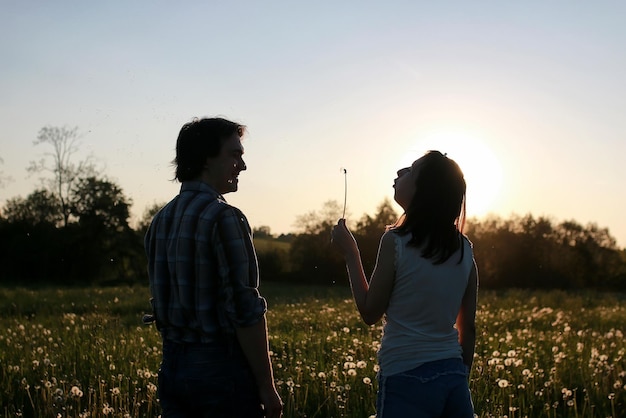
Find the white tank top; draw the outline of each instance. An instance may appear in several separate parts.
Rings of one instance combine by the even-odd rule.
[[[455,326],[456,319],[473,265],[473,254],[471,244],[465,237],[463,241],[463,248],[454,253],[444,263],[436,265],[421,256],[422,249],[406,245],[410,239],[410,234],[401,235],[392,231],[395,238],[395,281],[386,314],[382,340],[378,355],[381,372],[385,377],[410,370],[430,361],[462,357],[462,351]]]

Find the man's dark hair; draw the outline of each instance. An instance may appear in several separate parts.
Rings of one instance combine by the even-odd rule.
[[[186,124],[181,128],[176,145],[176,156],[174,163],[176,167],[175,174],[175,179],[181,182],[188,181],[195,179],[201,174],[207,158],[217,156],[220,152],[223,144],[226,140],[234,135],[238,135],[241,139],[245,132],[245,126],[222,118],[204,118],[202,119],[196,119]]]

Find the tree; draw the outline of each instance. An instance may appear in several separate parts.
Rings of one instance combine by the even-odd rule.
[[[3,209],[3,218],[0,222],[0,263],[3,267],[0,271],[0,280],[14,283],[18,281],[22,286],[45,280],[55,279],[61,275],[60,269],[62,262],[63,237],[57,226],[60,220],[59,203],[55,196],[46,190],[40,189],[32,193],[25,198],[19,197],[8,199]]]
[[[93,223],[95,222],[101,225],[105,228],[117,231],[121,231],[129,229],[128,219],[130,215],[130,208],[132,201],[124,195],[122,189],[115,184],[107,180],[94,177],[80,178],[71,192],[69,205],[70,213],[78,219],[79,224]]]
[[[295,226],[303,232],[307,234],[316,234],[328,230],[330,233],[330,229],[342,215],[342,208],[336,200],[329,200],[324,203],[322,209],[319,211],[311,211],[303,215],[297,216]]]
[[[487,287],[558,288],[569,289],[594,288],[603,289],[623,289],[626,284],[626,265],[617,247],[614,239],[606,228],[600,228],[594,224],[584,226],[574,221],[567,221],[557,224],[544,217],[535,218],[531,214],[522,217],[514,216],[506,220],[493,216],[481,221],[474,219],[468,220],[467,234],[474,244],[474,252],[481,275],[481,284]]]
[[[61,221],[61,216],[60,203],[56,196],[43,188],[32,193],[25,198],[17,197],[9,199],[5,204],[3,211],[4,216],[8,222],[17,223],[23,223],[31,225],[36,225],[44,223],[56,225]]]
[[[291,245],[289,253],[293,268],[298,273],[298,281],[322,284],[333,283],[345,275],[345,266],[337,250],[331,247],[330,238],[330,232],[332,227],[342,215],[342,209],[336,201],[332,200],[324,203],[322,210],[310,212],[297,218],[297,225],[303,232],[295,237]]]
[[[377,207],[377,210],[373,217],[367,214],[363,215],[361,219],[358,221],[354,232],[355,238],[359,244],[365,272],[369,276],[373,270],[376,260],[380,240],[382,235],[385,231],[387,226],[391,225],[397,220],[398,216],[388,198],[385,198],[383,202]]]
[[[79,148],[79,141],[78,128],[44,126],[39,132],[33,145],[45,144],[52,147],[52,151],[45,153],[43,158],[38,161],[31,161],[27,171],[32,174],[45,172],[52,173],[52,178],[42,180],[52,194],[56,196],[60,204],[62,225],[67,227],[71,214],[71,207],[70,203],[72,191],[81,177],[96,176],[95,166],[90,158],[77,162],[73,159]]]
[[[10,176],[6,176],[3,171],[0,171],[0,188],[4,187],[8,182],[12,181],[12,179]],[[2,158],[0,158],[0,164],[3,164],[4,162]]]
[[[165,206],[165,203],[156,203],[156,202],[151,205],[145,208],[143,213],[136,226],[136,229],[142,238],[144,237],[153,219],[156,214],[161,208]]]
[[[258,227],[253,228],[253,236],[256,238],[273,238],[272,234],[271,233],[271,228],[268,226],[263,225]]]
[[[130,214],[131,200],[125,196],[121,188],[111,181],[94,177],[80,178],[72,191],[70,205],[71,215],[78,221],[70,223],[66,229],[73,231],[71,243],[68,247],[68,259],[73,259],[71,274],[75,277],[80,274],[105,282],[129,282],[135,279],[145,271],[142,240],[130,227],[128,221]]]

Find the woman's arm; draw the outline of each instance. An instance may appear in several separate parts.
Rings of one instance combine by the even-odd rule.
[[[475,348],[476,332],[475,321],[477,306],[478,274],[476,264],[474,263],[469,276],[468,282],[457,318],[456,323],[459,334],[459,342],[462,348],[463,363],[471,370]]]
[[[337,246],[345,258],[351,287],[354,299],[360,314],[366,324],[372,325],[381,319],[387,308],[393,287],[395,271],[395,245],[392,233],[385,233],[381,239],[376,264],[370,281],[368,284],[363,268],[360,253],[355,239],[345,225],[345,219],[340,219],[338,223],[332,230],[332,240]]]

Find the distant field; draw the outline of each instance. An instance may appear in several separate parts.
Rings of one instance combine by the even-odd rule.
[[[154,327],[140,325],[141,315],[148,310],[148,290],[144,287],[97,289],[0,289],[0,412],[2,416],[73,417],[153,417],[160,413],[156,397],[156,377],[160,356],[160,339]],[[626,312],[624,295],[616,294],[511,291],[498,293],[482,291],[480,296],[477,352],[471,385],[478,417],[624,417],[626,379],[624,330]],[[261,290],[269,302],[270,342],[278,387],[285,403],[285,417],[369,417],[375,413],[376,354],[382,326],[367,327],[359,319],[346,287],[295,287],[266,283]]]
[[[283,242],[272,239],[258,238],[254,238],[254,245],[257,252],[260,253],[276,250],[281,251],[285,251],[285,252],[289,251],[291,244],[287,242]]]

